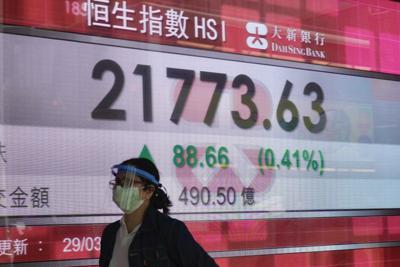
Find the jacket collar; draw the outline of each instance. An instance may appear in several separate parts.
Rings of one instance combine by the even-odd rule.
[[[156,221],[158,211],[156,209],[152,204],[150,204],[147,209],[143,220],[141,230],[145,231],[148,230],[152,230],[157,228],[157,224]]]

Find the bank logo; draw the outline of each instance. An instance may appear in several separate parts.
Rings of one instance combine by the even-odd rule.
[[[257,49],[264,50],[268,48],[268,42],[266,38],[265,38],[268,32],[268,29],[266,25],[260,23],[252,22],[248,22],[246,25],[246,31],[251,35],[247,37],[246,41],[247,45],[251,48]]]
[[[322,33],[294,27],[289,27],[277,25],[269,25],[256,22],[247,22],[245,27],[248,34],[246,40],[247,46],[252,49],[263,50],[263,52],[268,49],[274,53],[292,55],[303,57],[317,58],[325,60],[327,58],[325,48],[324,50],[325,42],[325,34]]]

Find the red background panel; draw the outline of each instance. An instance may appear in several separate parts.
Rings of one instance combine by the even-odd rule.
[[[399,223],[400,216],[376,216],[372,217],[309,218],[257,220],[207,221],[196,221],[186,222],[189,229],[197,241],[208,251],[235,251],[257,249],[314,246],[400,241],[400,227]],[[27,255],[0,256],[0,262],[19,262],[99,258],[99,238],[105,225],[101,224],[87,225],[61,225],[0,228],[0,240],[20,240],[27,239]],[[71,251],[73,245],[68,247],[68,238],[80,239],[79,244],[90,241],[88,246],[77,245],[75,251]],[[291,260],[308,262],[308,256],[297,256],[300,258],[290,258]],[[331,256],[320,256],[325,259]],[[93,245],[93,240],[97,240],[97,243]]]
[[[216,260],[220,267],[232,267],[255,266],[282,267],[292,267],[296,266],[307,267],[396,267],[400,266],[400,247],[396,247],[392,248],[383,248],[365,249],[353,250],[333,251],[306,253],[284,254],[274,255],[250,256],[227,258],[221,258]]]
[[[269,57],[290,60],[389,73],[400,74],[400,9],[400,3],[388,0],[380,1],[342,0],[320,1],[303,1],[299,0],[281,1],[266,0],[262,1],[238,1],[234,0],[220,1],[152,1],[151,5],[163,9],[174,8],[178,10],[184,10],[189,17],[198,16],[226,21],[227,42],[196,39],[179,40],[116,29],[107,29],[99,27],[87,26],[87,20],[85,12],[75,15],[71,12],[67,13],[66,3],[84,3],[84,0],[68,1],[38,0],[34,1],[26,0],[4,0],[4,24],[30,26],[39,28],[109,37],[147,42],[190,47],[265,57]],[[322,33],[326,37],[324,46],[310,45],[314,49],[321,49],[326,52],[327,58],[321,59],[298,55],[291,55],[271,50],[261,51],[249,49],[246,45],[246,36],[245,26],[248,21],[259,22],[268,26],[270,35],[266,36],[270,43],[273,26],[278,26],[284,31],[288,28]],[[146,1],[127,1],[129,8],[140,9],[141,4],[151,4]],[[193,21],[189,20],[187,29],[193,31]],[[281,44],[291,44],[283,38]],[[110,0],[111,8],[115,1]],[[305,48],[304,44],[298,46]]]

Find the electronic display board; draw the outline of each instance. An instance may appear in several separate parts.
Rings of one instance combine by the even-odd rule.
[[[204,39],[197,42],[217,46],[229,42],[232,34],[229,19],[216,18],[193,11],[184,19],[183,13],[158,4],[136,3],[128,8],[125,1],[83,1],[78,6],[69,0],[53,6],[62,6],[64,14],[76,16],[88,32],[60,32],[5,25],[0,36],[2,51],[1,55],[0,165],[1,169],[0,196],[0,263],[35,263],[39,266],[82,266],[97,265],[101,232],[105,224],[119,219],[122,213],[113,202],[108,182],[112,179],[110,167],[128,158],[142,156],[152,159],[160,170],[161,180],[173,202],[172,215],[185,221],[195,237],[222,266],[260,266],[264,262],[274,262],[275,266],[289,266],[297,256],[304,265],[336,263],[335,258],[344,256],[353,262],[385,253],[385,259],[398,262],[400,203],[397,192],[400,184],[397,160],[400,156],[400,121],[397,115],[400,111],[400,80],[398,76],[270,60],[258,54],[233,53],[212,47],[188,48],[166,42],[155,43],[160,15],[176,15],[189,22],[186,31],[182,24],[163,28],[169,37],[180,39]],[[320,42],[304,46],[274,42],[260,37],[274,27],[262,27],[259,22],[243,23],[242,30],[251,34],[242,41],[253,49],[273,49],[282,54],[325,60],[331,55]],[[150,17],[137,25],[129,24],[128,13]],[[131,30],[137,35],[134,42],[117,34]],[[87,5],[91,14],[87,16]]]

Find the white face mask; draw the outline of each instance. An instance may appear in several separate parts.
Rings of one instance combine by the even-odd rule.
[[[140,193],[139,188],[134,186],[126,187],[122,187],[118,185],[114,188],[113,193],[113,200],[116,204],[125,214],[129,214],[136,210],[142,205],[144,201],[140,197]]]

